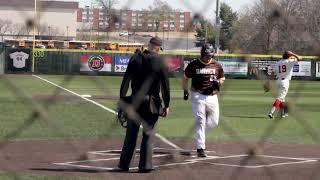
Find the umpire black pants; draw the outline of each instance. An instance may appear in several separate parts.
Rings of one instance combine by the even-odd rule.
[[[158,115],[153,115],[149,113],[143,112],[144,113],[139,113],[140,115],[143,119],[145,123],[141,123],[142,122],[132,120],[128,120],[127,125],[126,134],[121,154],[120,158],[119,167],[119,168],[124,169],[129,169],[136,147],[136,143],[139,131],[140,125],[141,124],[143,125],[143,134],[140,148],[140,152],[139,169],[152,169],[153,167],[152,161],[153,151],[153,146],[155,131],[155,126],[159,117]],[[148,126],[149,127],[144,127],[144,126]]]

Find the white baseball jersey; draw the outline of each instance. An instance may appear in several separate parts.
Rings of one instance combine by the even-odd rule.
[[[29,54],[28,54],[24,52],[16,52],[12,53],[9,55],[12,60],[13,58],[13,66],[16,68],[24,68],[26,65],[26,61],[29,57]]]
[[[280,60],[276,63],[275,70],[277,78],[283,80],[291,80],[293,70],[293,66],[297,63],[297,60],[295,59],[284,59]]]

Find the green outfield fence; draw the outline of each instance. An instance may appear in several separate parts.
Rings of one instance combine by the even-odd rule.
[[[16,48],[2,47],[1,61],[4,66],[0,66],[5,73],[25,73],[32,72],[32,67],[34,62],[34,73],[43,74],[86,74],[109,75],[121,75],[126,69],[129,59],[132,55],[132,52],[107,51],[87,50],[72,50],[50,49],[35,49],[33,53],[31,49],[25,48]],[[236,78],[243,78],[256,79],[261,76],[268,78],[273,78],[272,68],[275,63],[282,56],[278,55],[241,54],[221,54],[217,56],[217,58],[223,66],[226,72],[227,77]],[[320,78],[320,57],[316,56],[303,56],[303,61],[298,63],[300,64],[294,67],[293,79],[302,79],[315,80]],[[193,59],[198,57],[198,53],[176,52],[165,52],[161,54],[165,56],[171,72],[177,75],[182,73],[186,65]],[[10,54],[16,53],[14,52],[24,52],[29,55],[25,60],[25,68],[17,67],[11,67],[16,63],[13,63],[14,59]],[[35,57],[33,61],[32,55]]]

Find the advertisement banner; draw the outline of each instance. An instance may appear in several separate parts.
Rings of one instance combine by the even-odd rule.
[[[274,67],[277,61],[277,60],[258,59],[256,59],[251,61],[250,60],[251,71],[257,71],[265,72],[265,75],[271,76],[272,75],[274,71]],[[252,73],[254,72],[252,72],[250,72]],[[256,73],[258,72],[255,72]]]
[[[114,72],[125,72],[127,68],[130,58],[130,56],[126,55],[116,55],[114,56],[115,58],[115,65]]]
[[[181,67],[181,63],[182,59],[179,57],[165,57],[165,59],[164,59],[169,69],[169,72],[179,72]]]
[[[311,76],[311,62],[309,61],[299,61],[298,64],[294,65],[293,69],[293,73],[292,76]]]
[[[84,55],[80,55],[80,62],[81,68],[80,66],[80,71],[85,72],[83,71],[88,72],[92,71],[95,72],[99,71],[102,72],[111,72],[112,56],[108,55],[92,55],[82,54]]]
[[[320,61],[316,62],[316,77],[320,77],[320,62],[318,62]]]
[[[222,66],[225,74],[231,75],[235,75],[246,76],[248,71],[248,63],[246,62],[231,62],[221,61],[219,62]]]

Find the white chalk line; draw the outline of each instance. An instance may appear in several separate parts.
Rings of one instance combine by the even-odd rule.
[[[68,92],[74,95],[79,97],[80,98],[93,104],[105,110],[114,114],[117,114],[117,112],[95,101],[85,97],[75,92],[65,88],[61,86],[46,79],[36,75],[31,75],[46,82],[50,84]],[[157,133],[154,135],[159,138],[161,141],[170,146],[176,149],[182,150],[183,149],[172,142],[168,140],[168,139]]]
[[[241,155],[220,156],[222,157],[216,156],[208,156],[204,158],[187,159],[182,162],[175,163],[171,163],[160,165],[155,165],[154,168],[165,167],[183,165],[199,163],[203,163],[220,166],[233,167],[237,167],[253,169],[271,167],[286,165],[302,164],[307,163],[314,163],[319,161],[317,159],[303,158],[298,158],[281,156],[261,155],[257,155],[258,157],[273,158],[280,159],[295,160],[299,162],[291,162],[275,163],[264,165],[244,165],[230,164],[222,163],[206,162],[206,160],[221,159],[235,158],[240,157],[246,157],[250,155],[246,154],[239,154]],[[55,165],[59,165],[72,167],[83,168],[87,168],[99,170],[113,170],[114,168],[109,167],[89,166],[76,164],[79,163],[92,162],[119,160],[119,156],[115,158],[97,159],[96,159],[80,161],[75,161],[60,163],[52,163]],[[103,153],[103,155],[108,155],[109,152],[111,156],[115,154],[110,152],[119,151],[121,150],[107,150],[105,151],[95,151],[87,152],[94,154],[99,153]],[[170,154],[162,154],[158,155],[154,155],[153,157],[156,158],[168,156]],[[133,169],[138,169],[138,167],[133,167],[129,169],[135,170]],[[165,149],[163,148],[154,148],[157,149]]]
[[[249,168],[253,169],[258,168],[262,168],[278,166],[284,165],[288,165],[299,164],[308,163],[317,162],[317,160],[303,160],[305,161],[292,162],[278,163],[274,163],[266,165],[259,165],[255,166],[245,165],[226,164],[222,163],[203,162],[203,163],[215,165],[221,166],[234,167]]]

